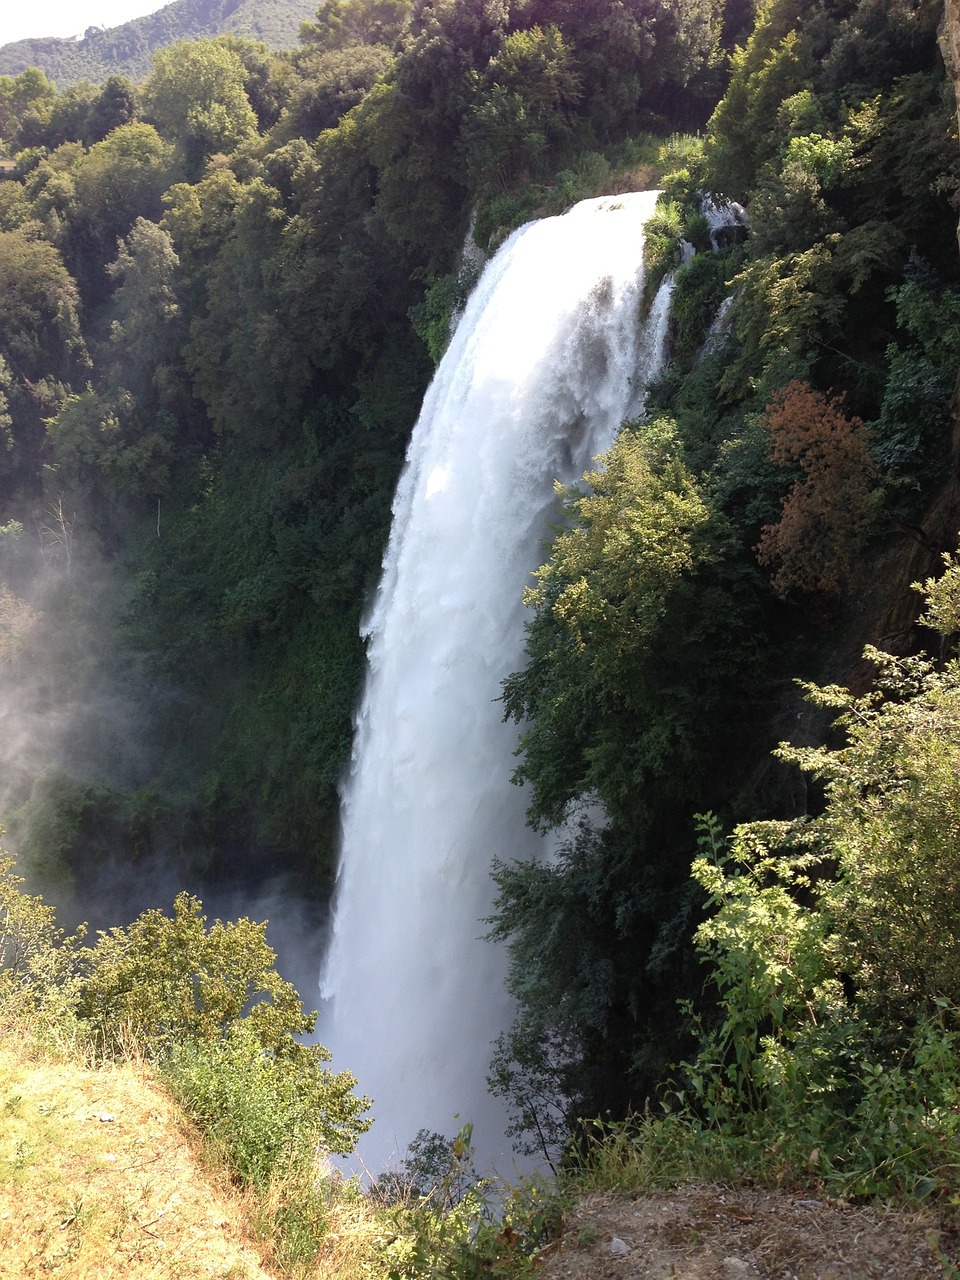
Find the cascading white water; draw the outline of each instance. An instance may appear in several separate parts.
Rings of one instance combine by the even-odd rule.
[[[665,295],[640,326],[643,227],[657,200],[654,192],[584,202],[563,216],[531,224],[512,235],[484,272],[424,401],[394,503],[394,520],[381,583],[367,624],[369,670],[343,802],[343,834],[332,934],[320,986],[327,1001],[320,1036],[374,1102],[375,1126],[360,1146],[361,1159],[375,1173],[395,1162],[421,1128],[452,1136],[460,1124],[472,1122],[479,1167],[505,1166],[505,1113],[485,1088],[492,1042],[511,1019],[503,952],[481,939],[492,907],[491,861],[543,857],[544,842],[525,825],[526,794],[511,782],[517,729],[502,720],[501,681],[523,664],[523,589],[539,561],[555,503],[554,480],[572,484],[613,439],[622,420],[639,412],[644,387],[660,363],[667,312]]]

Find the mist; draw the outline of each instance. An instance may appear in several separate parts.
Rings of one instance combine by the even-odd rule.
[[[86,921],[91,933],[127,924],[150,907],[169,912],[175,895],[183,889],[201,898],[207,918],[269,920],[267,939],[277,952],[280,972],[297,987],[308,1010],[316,1004],[317,975],[326,931],[326,904],[306,874],[279,868],[253,835],[227,848],[204,836],[204,802],[189,764],[191,727],[202,721],[202,709],[158,674],[152,655],[125,646],[124,622],[131,605],[129,578],[98,550],[93,534],[63,500],[56,500],[22,508],[0,530],[0,841],[14,859],[28,889],[56,907],[60,925],[69,931]],[[171,749],[170,724],[180,724],[182,754]]]

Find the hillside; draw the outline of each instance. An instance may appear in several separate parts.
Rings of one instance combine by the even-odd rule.
[[[103,1280],[190,1280],[225,1274],[236,1280],[271,1280],[261,1261],[272,1243],[252,1236],[249,1204],[200,1155],[200,1137],[149,1069],[126,1062],[91,1068],[18,1046],[18,1037],[6,1036],[0,1052],[0,1280],[23,1280],[44,1275]],[[594,1192],[571,1206],[536,1255],[542,1280],[652,1280],[804,1276],[811,1280],[939,1280],[956,1242],[936,1212],[859,1206],[826,1198],[815,1188],[792,1191],[696,1182],[675,1191]],[[373,1237],[373,1205],[353,1226],[330,1231],[328,1246],[302,1274],[312,1278],[384,1274]]]
[[[212,38],[219,35],[235,35],[259,41],[275,50],[296,47],[300,23],[311,18],[317,9],[313,0],[175,0],[157,12],[110,29],[88,28],[81,40],[45,38],[16,41],[0,47],[0,74],[15,76],[30,67],[38,67],[62,89],[82,80],[100,84],[112,75],[123,74],[138,82],[149,72],[152,56],[157,50],[187,38]]]
[[[240,1280],[267,1280],[243,1219],[239,1198],[197,1160],[198,1139],[190,1134],[177,1107],[148,1074],[127,1064],[94,1070],[22,1052],[6,1037],[0,1055],[0,1277],[48,1275],[134,1280],[147,1276],[189,1278],[220,1274]]]

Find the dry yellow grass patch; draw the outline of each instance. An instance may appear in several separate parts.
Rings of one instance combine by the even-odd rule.
[[[15,1280],[52,1276],[81,1280],[187,1280],[213,1276],[244,1280],[270,1280],[245,1226],[239,1199],[201,1165],[175,1105],[147,1073],[129,1065],[93,1070],[46,1059],[8,1042],[0,1048],[0,1279]]]

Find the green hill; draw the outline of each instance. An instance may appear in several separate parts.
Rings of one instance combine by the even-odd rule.
[[[274,49],[293,48],[297,43],[300,22],[314,16],[317,6],[314,0],[176,0],[156,12],[111,29],[88,28],[82,39],[41,38],[16,41],[0,47],[0,74],[15,76],[30,67],[38,67],[62,89],[81,80],[101,83],[112,75],[122,74],[139,81],[149,72],[152,55],[159,49],[187,38],[209,38],[225,34],[243,36],[260,41]]]

